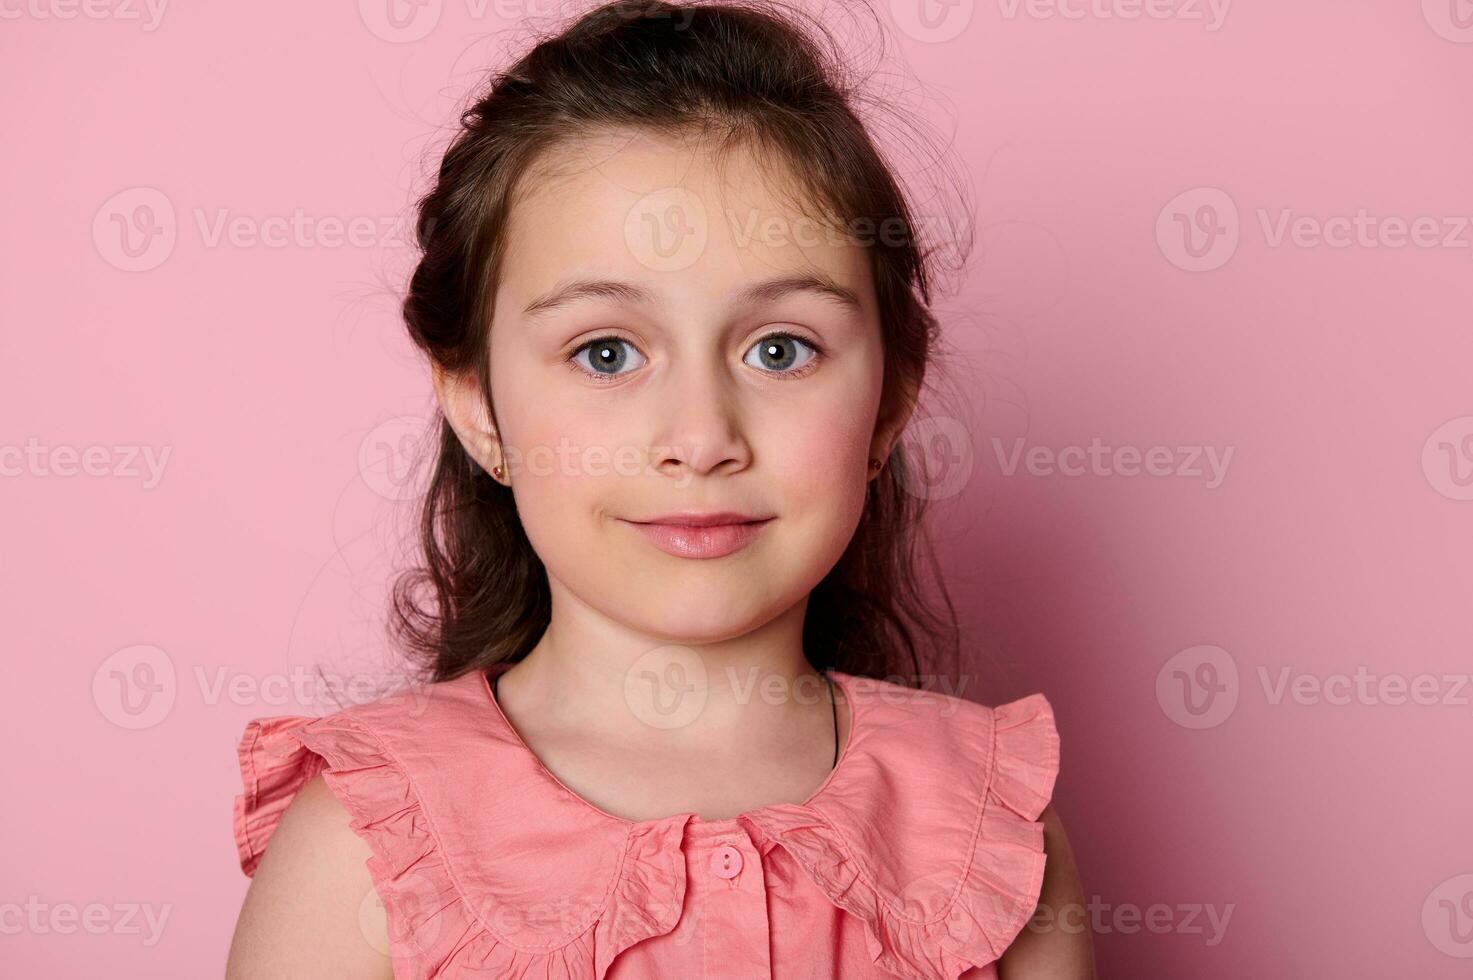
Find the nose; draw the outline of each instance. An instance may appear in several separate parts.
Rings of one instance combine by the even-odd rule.
[[[672,366],[657,406],[659,423],[655,429],[651,457],[656,470],[668,476],[687,477],[739,472],[751,463],[751,448],[745,436],[742,391],[716,358],[687,358]]]

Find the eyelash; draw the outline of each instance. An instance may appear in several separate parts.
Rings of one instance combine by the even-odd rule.
[[[763,371],[768,375],[784,379],[804,377],[827,357],[827,350],[805,335],[787,331],[775,331],[761,337],[748,349],[775,338],[789,338],[803,343],[813,351],[813,356],[799,368],[787,371]],[[603,343],[616,342],[627,344],[631,347],[636,346],[626,338],[616,335],[607,335],[591,339],[571,351],[565,359],[570,369],[582,377],[591,379],[598,384],[607,384],[618,380],[624,375],[611,375],[588,371],[576,362],[578,357],[583,351]]]

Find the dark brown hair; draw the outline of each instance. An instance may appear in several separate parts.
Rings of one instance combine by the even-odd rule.
[[[434,186],[418,201],[416,235],[421,254],[402,307],[412,341],[443,371],[477,377],[492,421],[487,340],[508,218],[520,178],[539,156],[570,136],[598,129],[638,127],[669,135],[699,135],[718,151],[739,144],[761,149],[785,164],[820,208],[856,229],[879,229],[865,241],[879,305],[885,362],[881,415],[908,389],[918,394],[939,348],[938,322],[929,309],[934,270],[906,197],[856,112],[857,90],[829,34],[815,19],[761,0],[673,3],[656,0],[615,0],[581,16],[562,33],[544,38],[478,93],[442,159]],[[512,492],[480,469],[441,414],[434,466],[418,520],[424,563],[405,572],[394,585],[391,631],[434,682],[526,656],[548,626],[551,609],[547,576],[520,523]],[[898,441],[881,473],[871,481],[862,517],[847,550],[809,597],[803,633],[804,651],[813,667],[908,682],[938,668],[956,654],[957,621],[921,520],[925,499],[906,490],[912,462]]]

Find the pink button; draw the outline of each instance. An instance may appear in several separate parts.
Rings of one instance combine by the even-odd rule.
[[[741,852],[731,845],[723,845],[712,852],[710,863],[711,870],[719,877],[729,879],[735,877],[741,870],[743,862]]]

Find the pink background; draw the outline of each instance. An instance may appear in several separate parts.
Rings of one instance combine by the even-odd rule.
[[[1102,977],[1468,976],[1473,957],[1473,686],[1459,686],[1473,667],[1473,243],[1472,9],[1465,0],[1392,4],[1231,4],[1220,19],[1199,0],[959,3],[934,24],[910,0],[879,8],[975,187],[977,247],[961,292],[946,302],[951,340],[971,357],[958,482],[943,491],[947,567],[976,652],[965,696],[993,704],[1042,690],[1059,716],[1064,760],[1057,795],[1097,917]],[[425,0],[399,30],[374,3],[169,4],[158,21],[140,3],[29,0],[3,6],[0,119],[0,454],[0,602],[6,615],[0,955],[6,976],[217,977],[245,888],[229,833],[236,738],[249,717],[330,710],[318,693],[276,695],[312,667],[377,676],[390,669],[380,637],[384,571],[396,560],[411,487],[403,467],[430,404],[427,377],[405,341],[394,298],[410,255],[384,232],[402,223],[465,89],[512,44],[527,5]],[[1137,474],[1123,458],[1084,476],[1005,462],[1015,440],[1067,461],[1090,443],[1164,453],[1173,474],[1196,447],[1231,454],[1225,476]],[[1437,229],[1398,248],[1394,220],[1341,247],[1327,244],[1359,212]],[[298,244],[260,241],[298,208],[313,227]],[[1396,688],[1426,674],[1432,703],[1396,703]],[[366,241],[340,242],[323,220],[366,222]],[[1361,668],[1373,680],[1365,694],[1331,680]],[[221,214],[245,231],[213,237]],[[144,910],[169,917],[151,936]],[[1300,230],[1276,239],[1285,212]]]

